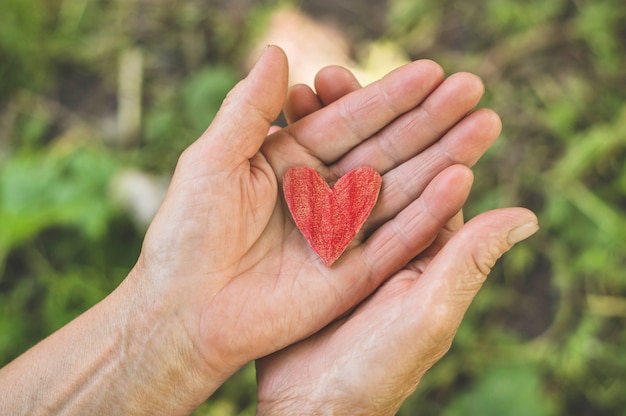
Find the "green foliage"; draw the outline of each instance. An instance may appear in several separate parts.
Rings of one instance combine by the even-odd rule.
[[[88,236],[95,238],[103,234],[109,219],[109,207],[101,202],[102,197],[93,197],[106,195],[108,179],[113,171],[113,162],[100,152],[84,149],[74,149],[69,154],[60,149],[54,149],[48,153],[19,154],[8,160],[0,170],[0,222],[3,226],[0,241],[0,249],[7,249],[21,244],[37,235],[40,231],[52,226],[73,226],[81,230]]]
[[[5,97],[16,85],[39,84],[49,77],[47,71],[50,67],[46,50],[39,42],[44,38],[46,18],[46,11],[44,7],[38,7],[40,2],[36,0],[4,0],[2,7],[3,11],[0,15],[0,54],[3,58],[0,62],[0,78],[4,80],[0,85],[0,96]]]
[[[231,88],[235,85],[236,81],[232,71],[224,67],[214,67],[201,70],[192,76],[184,85],[182,95],[185,112],[192,127],[200,133],[205,129],[210,121],[221,105],[223,99]]]
[[[443,414],[449,416],[481,415],[486,416],[525,416],[531,414],[537,416],[544,416],[552,414],[549,403],[542,390],[540,374],[535,368],[524,365],[505,365],[501,367],[487,368],[481,376],[480,380],[467,391],[462,391],[454,400],[449,408]]]
[[[487,0],[479,3],[448,0],[390,0],[383,39],[413,58],[431,58],[441,63],[448,73],[464,70],[481,75],[488,91],[481,105],[495,109],[504,121],[501,138],[475,168],[475,188],[465,211],[468,217],[497,206],[528,205],[538,214],[542,231],[514,249],[501,260],[465,318],[449,354],[429,372],[399,414],[614,415],[626,409],[626,361],[622,352],[626,343],[626,215],[626,40],[624,29],[626,6],[622,0]],[[226,93],[240,77],[251,34],[262,32],[269,12],[288,1],[266,1],[232,7],[230,2],[194,0],[168,1],[2,0],[0,19],[0,363],[4,363],[108,294],[129,271],[139,252],[143,232],[109,196],[111,180],[120,169],[129,167],[169,175],[181,151],[208,126]],[[120,56],[129,47],[139,51],[143,60],[142,126],[136,143],[118,143],[114,126]],[[247,366],[194,413],[199,416],[254,413],[254,367]],[[354,44],[367,47],[365,39],[354,39]],[[315,3],[319,9],[332,5],[323,1]],[[368,7],[361,1],[353,7]]]

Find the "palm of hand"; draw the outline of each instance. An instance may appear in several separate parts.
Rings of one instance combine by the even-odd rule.
[[[165,281],[164,289],[191,291],[195,297],[182,318],[195,345],[213,366],[226,361],[233,371],[251,359],[266,355],[314,333],[354,306],[430,244],[441,226],[461,208],[469,190],[472,175],[462,166],[445,169],[455,163],[473,164],[498,133],[497,117],[488,111],[465,117],[483,92],[479,81],[468,74],[441,85],[441,68],[430,62],[417,62],[396,71],[381,81],[342,99],[264,139],[270,122],[278,115],[286,89],[286,64],[280,51],[270,48],[255,71],[229,97],[208,131],[182,155],[169,194],[147,237],[142,258],[152,269],[152,275]],[[355,243],[331,269],[319,261],[293,223],[278,191],[283,172],[293,165],[313,166],[331,182],[358,165],[374,166],[383,176],[383,188],[378,204]],[[471,91],[440,115],[434,114],[448,96],[468,87]],[[467,144],[446,149],[443,133],[449,142],[465,140]],[[490,139],[477,143],[475,130],[484,130]],[[441,92],[422,103],[438,85]],[[254,103],[244,97],[261,96],[265,98]],[[179,259],[171,253],[186,253],[187,258]],[[268,97],[267,81],[273,86]],[[422,137],[414,137],[415,131],[422,131]]]

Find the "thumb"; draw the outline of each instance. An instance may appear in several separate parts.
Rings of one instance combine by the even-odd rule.
[[[240,163],[253,157],[259,150],[273,121],[277,118],[283,106],[287,92],[288,72],[287,58],[282,50],[276,46],[268,46],[263,52],[257,63],[245,79],[241,81],[230,91],[210,126],[203,134],[198,141],[209,147],[203,153],[211,157],[214,168],[220,169],[236,166]]]
[[[474,293],[479,289],[498,259],[515,244],[529,237],[538,230],[538,222],[535,214],[524,208],[504,208],[483,213],[472,219],[457,232],[429,265],[425,272],[440,275],[444,273],[452,280],[447,283],[464,290],[471,289]]]
[[[433,326],[432,338],[440,340],[451,340],[467,309],[498,259],[514,245],[535,233],[539,228],[536,216],[529,210],[522,208],[506,208],[486,212],[474,218],[464,225],[437,254],[424,270],[423,275],[415,283],[420,286],[419,291],[426,299],[422,298],[424,309],[428,310],[433,322],[439,322]]]

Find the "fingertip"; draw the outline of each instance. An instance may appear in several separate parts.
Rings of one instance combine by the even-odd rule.
[[[474,107],[478,103],[484,94],[485,90],[485,86],[481,78],[473,73],[465,72],[457,72],[448,77],[445,82],[448,87],[451,88],[450,91],[460,91],[468,102],[472,101]]]
[[[478,110],[482,113],[486,120],[488,120],[488,124],[490,127],[490,135],[496,138],[499,136],[502,131],[502,121],[500,117],[496,112],[491,109],[485,108]]]
[[[323,68],[316,75],[314,83],[317,93],[323,105],[327,105],[352,92],[361,88],[361,84],[350,70],[344,67],[335,65],[331,65]]]
[[[478,215],[471,219],[470,222],[484,224],[484,225],[489,224],[504,229],[506,233],[510,230],[528,223],[533,223],[538,226],[538,218],[534,212],[524,207],[509,207],[505,208],[500,208],[485,212]]]
[[[267,45],[261,54],[256,63],[246,78],[247,93],[253,94],[252,98],[256,98],[256,95],[265,97],[264,103],[280,103],[282,107],[287,94],[287,86],[289,73],[288,60],[286,54],[280,47],[273,45]]]
[[[445,78],[445,73],[442,67],[434,61],[428,60],[417,60],[393,70],[383,77],[379,82],[387,97],[401,97],[407,99],[406,103],[413,107],[419,104],[441,85]],[[404,108],[404,105],[399,105],[398,108]]]
[[[510,246],[512,246],[528,238],[536,233],[539,229],[538,222],[532,221],[528,221],[510,230],[507,237],[507,240]]]
[[[276,125],[271,125],[269,129],[267,134],[268,136],[273,134],[281,130],[282,129],[281,127]]]
[[[500,116],[493,110],[489,108],[479,108],[472,112],[466,119],[474,124],[475,130],[480,131],[482,140],[491,143],[497,139],[502,131],[503,125]]]
[[[468,166],[473,166],[499,137],[502,130],[502,123],[499,116],[492,109],[482,108],[472,112],[451,128],[440,142],[445,153],[449,158],[457,163],[462,163]]]
[[[458,79],[459,81],[464,83],[475,92],[479,92],[481,96],[485,91],[485,86],[483,81],[481,77],[473,73],[461,71],[453,74],[448,77],[451,79]]]
[[[288,123],[291,124],[320,109],[323,106],[318,97],[310,87],[304,84],[296,84],[289,88],[283,110]]]
[[[282,48],[276,45],[268,44],[262,50],[255,64],[250,72],[252,73],[257,68],[262,66],[267,61],[274,62],[278,62],[282,64],[286,67],[288,66],[288,60],[286,54]]]
[[[432,278],[422,281],[433,291],[440,291],[442,299],[446,299],[460,309],[465,310],[486,279],[498,259],[511,249],[512,245],[528,237],[536,232],[538,228],[536,216],[531,211],[524,208],[502,208],[483,213],[471,219],[455,234],[435,256],[424,271],[424,275],[428,275]]]
[[[441,65],[435,61],[428,59],[421,59],[414,62],[409,65],[414,65],[419,67],[422,71],[426,72],[430,72],[432,77],[434,78],[443,80],[445,76],[445,71]]]
[[[246,78],[235,85],[227,95],[215,117],[209,126],[198,140],[208,144],[204,151],[210,153],[216,163],[208,164],[213,169],[224,169],[239,165],[242,158],[249,159],[257,153],[263,142],[271,125],[279,115],[287,96],[288,67],[287,58],[283,50],[277,46],[269,45],[263,51]]]
[[[324,67],[316,74],[315,81],[316,88],[320,83],[331,84],[335,82],[339,79],[342,84],[350,84],[352,87],[357,88],[361,87],[360,83],[352,72],[348,68],[338,65],[331,65]]]
[[[504,208],[499,210],[503,216],[507,216],[510,220],[511,225],[508,233],[507,240],[510,246],[512,246],[528,238],[536,233],[540,228],[538,218],[534,212],[524,207],[513,207],[511,208]]]
[[[441,172],[435,179],[432,186],[437,189],[434,191],[441,194],[441,198],[446,198],[446,192],[441,192],[441,189],[454,189],[458,195],[455,199],[449,197],[451,203],[457,204],[462,203],[453,213],[458,212],[469,196],[474,180],[474,172],[467,166],[461,164],[457,164],[448,167]],[[438,182],[440,176],[443,184],[439,185]]]
[[[507,252],[512,246],[528,238],[537,232],[539,228],[537,216],[529,209],[521,207],[509,207],[496,209],[482,213],[468,221],[464,228],[457,236],[461,240],[460,244],[469,247],[474,247],[476,251],[473,256],[476,259],[483,259],[482,264],[488,265],[481,270],[489,270],[500,256]],[[481,252],[481,248],[489,247],[491,248]],[[480,265],[481,261],[475,262]]]
[[[424,192],[426,194],[432,192],[437,194],[441,194],[441,198],[445,198],[453,190],[465,199],[467,198],[471,189],[474,179],[474,172],[468,167],[461,164],[456,164],[446,168],[438,174],[428,186]],[[453,198],[447,197],[450,201]]]
[[[453,165],[448,168],[454,172],[454,174],[459,176],[459,180],[462,180],[466,182],[471,185],[474,179],[474,172],[470,168],[465,165],[457,164],[458,165]]]

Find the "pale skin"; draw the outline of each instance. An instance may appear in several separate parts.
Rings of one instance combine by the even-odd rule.
[[[465,311],[496,259],[514,244],[537,231],[536,217],[526,209],[514,208],[488,212],[463,225],[459,214],[472,185],[471,167],[498,136],[501,122],[490,109],[472,112],[484,90],[479,79],[470,74],[456,74],[444,79],[443,70],[431,61],[418,61],[399,68],[372,85],[360,88],[349,72],[335,67],[319,73],[316,94],[300,86],[287,94],[287,63],[282,50],[268,46],[250,75],[232,90],[209,129],[182,154],[167,195],[146,236],[138,262],[123,283],[104,300],[0,370],[0,414],[63,414],[188,415],[243,365],[257,358],[259,414],[324,414],[393,414],[427,369],[445,353]],[[331,183],[354,167],[365,165],[378,169],[384,180],[379,202],[353,244],[332,267],[326,267],[307,244],[290,217],[279,192],[282,173],[295,164],[313,166]],[[290,124],[286,129],[269,128],[284,104]]]

